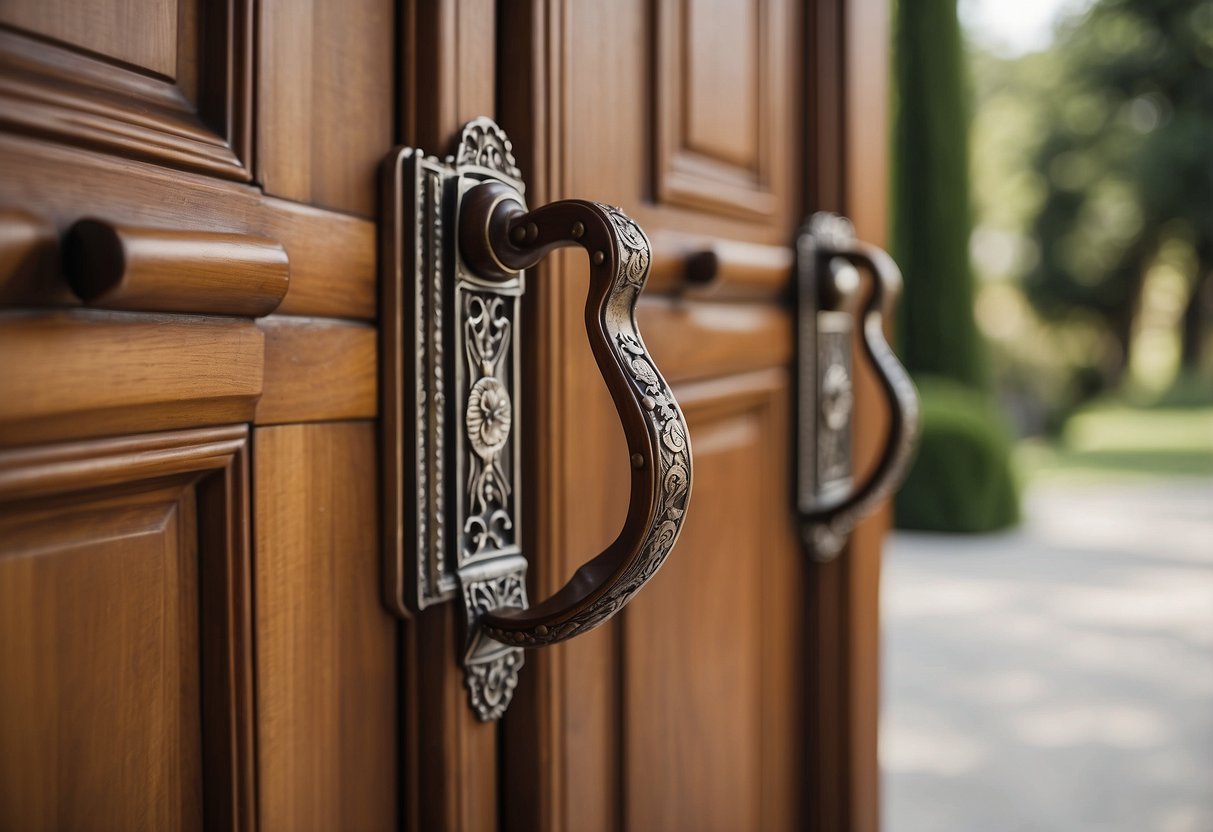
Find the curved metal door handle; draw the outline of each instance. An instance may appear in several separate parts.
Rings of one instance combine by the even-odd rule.
[[[608,548],[581,567],[566,585],[549,598],[529,608],[503,607],[486,612],[480,622],[485,633],[505,643],[538,646],[565,640],[602,624],[626,605],[662,565],[680,533],[691,489],[692,465],[687,426],[681,410],[645,347],[633,312],[648,275],[652,251],[647,237],[635,222],[618,208],[583,200],[558,201],[529,212],[503,183],[484,183],[465,194],[459,244],[465,260],[482,275],[513,274],[532,266],[556,248],[576,245],[586,249],[591,267],[584,321],[593,353],[614,401],[629,447],[632,472],[630,504],[622,531]]]
[[[893,491],[905,476],[918,430],[918,398],[913,383],[884,338],[884,317],[890,314],[902,284],[900,271],[890,256],[880,248],[856,239],[850,221],[825,211],[812,216],[799,235],[797,250],[798,336],[800,361],[798,484],[797,505],[804,541],[819,561],[835,558],[853,527]],[[850,332],[860,282],[855,266],[868,270],[875,280],[862,312],[862,352],[874,369],[890,414],[890,428],[876,464],[859,483],[850,477],[850,419],[851,415]]]
[[[508,707],[525,655],[522,648],[556,643],[598,626],[623,608],[664,563],[682,527],[691,489],[691,454],[684,417],[640,337],[633,310],[648,277],[652,255],[646,234],[619,209],[580,200],[557,202],[529,212],[510,142],[496,124],[483,117],[466,124],[454,153],[442,161],[406,147],[395,150],[384,163],[383,386],[385,529],[384,588],[387,605],[402,617],[416,614],[433,604],[459,599],[467,628],[462,661],[471,704],[481,719],[496,719]],[[519,307],[527,270],[553,249],[574,244],[586,249],[591,265],[585,319],[590,344],[621,420],[631,460],[631,500],[622,532],[608,548],[581,567],[564,587],[536,606],[528,605],[521,531],[520,428],[515,404],[520,398]]]

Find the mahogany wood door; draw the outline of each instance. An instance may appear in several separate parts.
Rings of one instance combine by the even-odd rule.
[[[786,299],[794,231],[809,210],[848,212],[866,239],[882,242],[886,9],[880,0],[121,0],[3,0],[0,4],[0,829],[876,830],[876,603],[880,519],[859,529],[843,559],[812,566],[796,541],[790,493],[792,327]],[[697,471],[687,526],[665,568],[621,615],[584,638],[529,654],[515,699],[501,723],[478,722],[468,705],[459,664],[461,613],[449,604],[400,622],[381,603],[381,408],[377,166],[396,143],[444,153],[463,122],[491,115],[511,134],[532,205],[573,196],[621,205],[652,237],[655,261],[639,324],[688,417]],[[546,597],[617,532],[625,514],[629,455],[581,326],[586,263],[564,253],[536,268],[523,308],[525,526],[532,598]],[[880,441],[883,416],[859,390],[858,457]]]

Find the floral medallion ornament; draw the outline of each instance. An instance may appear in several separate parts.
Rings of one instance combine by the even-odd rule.
[[[846,367],[841,363],[833,363],[824,371],[822,382],[822,415],[827,427],[833,431],[840,431],[847,426],[853,406],[853,396],[851,380]]]
[[[476,454],[488,462],[499,453],[508,439],[512,420],[512,404],[507,389],[496,377],[486,376],[476,381],[469,393],[465,420],[469,442]]]

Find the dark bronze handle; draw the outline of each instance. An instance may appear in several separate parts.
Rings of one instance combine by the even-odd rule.
[[[563,641],[600,625],[624,607],[658,570],[674,545],[684,521],[691,490],[692,464],[687,427],[681,410],[645,348],[633,311],[649,274],[651,251],[649,240],[637,224],[617,208],[582,200],[558,201],[527,213],[513,188],[497,182],[485,182],[464,194],[460,230],[460,247],[464,259],[480,277],[504,279],[538,263],[549,251],[578,244],[588,252],[591,267],[585,321],[591,348],[619,414],[631,454],[631,500],[622,532],[607,549],[581,567],[567,584],[548,599],[528,608],[505,606],[486,612],[479,622],[484,633],[505,644],[537,646]]]
[[[840,494],[819,495],[806,488],[802,478],[798,505],[805,542],[820,559],[830,559],[838,552],[856,523],[883,501],[904,477],[918,432],[918,398],[913,383],[884,338],[884,316],[890,314],[902,284],[901,273],[893,259],[879,247],[857,240],[849,222],[833,214],[814,215],[800,241],[800,292],[816,292],[817,299],[837,302],[856,288],[836,285],[839,260],[870,271],[874,278],[872,290],[862,311],[862,351],[873,367],[890,413],[890,426],[884,446],[869,475]],[[802,434],[801,443],[811,440]],[[802,331],[805,324],[802,304]]]

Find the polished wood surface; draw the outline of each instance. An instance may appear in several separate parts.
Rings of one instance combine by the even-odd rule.
[[[75,311],[12,311],[0,313],[0,377],[0,446],[214,424],[250,421],[262,390],[264,337],[251,320],[79,310]]]
[[[7,553],[0,561],[0,661],[6,669],[0,695],[0,734],[4,739],[0,767],[0,822],[5,828],[84,829],[152,826],[168,829],[201,829],[201,727],[198,670],[197,560],[193,548],[196,521],[186,502],[191,496],[179,487],[97,503],[82,501],[64,510],[4,512],[0,525]],[[122,781],[134,786],[126,794],[114,787]]]
[[[694,435],[698,483],[681,550],[625,612],[621,637],[623,774],[627,829],[762,830],[796,828],[799,760],[798,649],[802,623],[800,602],[805,563],[784,518],[784,483],[788,480],[788,380],[783,370],[767,370],[741,376],[727,376],[676,389]]]
[[[283,245],[291,265],[290,289],[277,311],[281,313],[367,319],[376,317],[376,227],[372,221],[267,196],[252,188],[190,173],[171,171],[161,166],[114,157],[0,132],[0,156],[4,161],[4,176],[0,178],[0,207],[19,209],[64,234],[78,219],[95,218],[116,224],[184,231],[237,233],[272,239]],[[22,285],[67,287],[60,272],[48,262]],[[34,294],[20,296],[21,304],[35,305],[40,299]]]
[[[253,801],[252,726],[246,711],[252,700],[247,533],[243,504],[246,429],[235,426],[0,452],[0,665],[0,826],[7,829],[241,828]]]
[[[590,3],[552,0],[507,21],[502,59],[518,80],[502,89],[500,120],[514,139],[532,205],[563,197],[591,198],[623,206],[655,240],[663,297],[642,301],[637,314],[653,355],[689,415],[698,471],[684,537],[650,587],[614,621],[576,641],[531,655],[506,723],[505,808],[510,829],[797,829],[803,822],[799,661],[804,646],[801,552],[792,544],[786,464],[791,319],[782,298],[801,195],[789,173],[799,168],[796,137],[800,116],[792,90],[799,22],[795,5],[777,2],[679,3]],[[526,377],[534,379],[527,402],[528,481],[536,483],[523,526],[530,531],[532,594],[541,597],[561,585],[586,553],[611,542],[627,509],[628,453],[579,325],[585,262],[572,256],[545,261],[531,278],[524,327],[530,334],[524,361]],[[686,255],[704,251],[727,252],[717,300],[686,279]],[[745,67],[713,97],[715,70],[688,32],[716,42],[724,67]],[[678,86],[670,89],[669,65],[677,65]]]
[[[43,0],[10,0],[4,4],[0,17],[4,23],[134,65],[144,67],[158,74],[172,78],[178,73],[178,30],[179,14],[184,6],[188,16],[193,3],[163,2],[156,0],[124,0],[117,2],[89,0],[71,5]]]
[[[258,29],[258,117],[257,150],[259,178],[269,194],[364,216],[376,214],[376,167],[393,142],[394,113],[391,105],[394,88],[396,3],[391,0],[296,0],[290,3],[261,4]]]
[[[59,274],[59,249],[56,229],[47,221],[28,212],[17,209],[0,210],[0,307],[19,306],[25,303],[36,305],[71,305],[77,300],[64,281],[47,278]]]
[[[328,319],[269,316],[256,324],[266,338],[264,391],[257,404],[255,420],[258,424],[269,424],[375,418],[378,411],[378,388],[379,372],[376,328],[364,323]]]
[[[86,218],[73,224],[64,243],[64,268],[73,290],[88,306],[115,309],[257,317],[269,314],[280,304],[289,286],[289,262],[284,248],[276,241],[256,236],[214,232],[174,231],[124,226]]]
[[[693,0],[659,0],[653,37],[656,86],[651,96],[656,124],[656,174],[654,183],[658,202],[761,222],[770,220],[772,230],[780,227],[789,204],[786,178],[793,158],[787,132],[791,123],[788,49],[789,5],[769,0]]]
[[[140,36],[140,25],[153,24],[157,15],[135,14],[139,22],[120,30],[88,19],[105,15],[107,0],[93,1],[93,16],[62,0],[40,0],[19,4],[8,13],[10,23],[25,17],[41,17],[46,29],[73,29],[81,23],[90,37],[112,35],[111,43],[128,48],[130,62],[118,54],[108,61],[88,49],[71,49],[67,44],[74,32],[61,32],[65,39],[59,46],[45,40],[46,35],[5,29],[0,35],[0,121],[13,131],[47,137],[129,158],[146,159],[233,180],[248,181],[251,177],[245,166],[252,99],[246,84],[251,56],[239,46],[246,42],[251,25],[250,7],[240,4],[201,4],[201,8],[187,8],[167,40]],[[164,10],[176,5],[158,0],[143,3]],[[158,66],[166,61],[172,65],[166,73]],[[94,43],[95,49],[106,50],[105,43]]]
[[[669,232],[657,232],[653,238],[654,260],[648,290],[650,294],[672,293],[681,296],[719,300],[779,300],[788,294],[788,279],[793,263],[793,253],[787,245],[767,245]]]
[[[876,829],[876,589],[881,523],[861,526],[844,561],[823,570],[807,564],[793,538],[787,486],[792,334],[785,298],[793,230],[811,208],[849,211],[867,240],[882,239],[883,4],[877,0],[618,0],[434,0],[225,0],[15,0],[0,5],[0,423],[0,667],[0,722],[0,828],[541,830]],[[501,725],[479,723],[468,706],[459,660],[465,624],[452,604],[397,622],[380,603],[380,354],[375,166],[399,142],[442,156],[464,121],[494,116],[512,137],[532,206],[575,196],[622,206],[654,239],[653,283],[637,310],[641,332],[688,414],[698,470],[685,533],[669,562],[622,617],[568,644],[529,653],[515,701]],[[545,597],[618,532],[626,510],[630,457],[584,333],[585,258],[556,253],[531,273],[524,305],[524,532],[533,598]],[[859,387],[859,445],[877,444],[882,418]]]
[[[399,727],[406,709],[396,624],[378,602],[377,411],[376,209],[370,172],[394,139],[396,3],[200,3],[193,0],[95,0],[85,4],[15,1],[0,11],[0,458],[0,829],[395,829],[407,814]]]
[[[370,421],[257,428],[254,434],[253,486],[256,607],[259,823],[262,828],[291,830],[388,829],[396,824],[398,776],[397,763],[396,630],[394,620],[379,602],[379,546],[376,492],[375,427]]]

